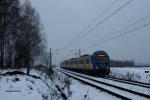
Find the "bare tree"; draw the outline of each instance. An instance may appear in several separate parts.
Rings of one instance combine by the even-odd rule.
[[[28,68],[27,73],[28,75],[29,73],[29,68],[34,65],[34,60],[41,54],[43,50],[45,45],[44,44],[44,39],[43,37],[44,33],[42,31],[42,26],[40,20],[40,18],[38,14],[35,9],[31,6],[31,3],[27,0],[26,0],[23,6],[22,10],[21,19],[22,17],[21,25],[20,23],[21,27],[19,37],[16,41],[16,42],[15,46],[16,50],[15,64],[18,65],[23,66]]]
[[[5,67],[3,66],[12,67],[12,66],[19,67],[26,67],[31,68],[29,67],[33,66],[34,62],[37,58],[37,57],[41,55],[45,47],[45,43],[44,32],[42,31],[42,27],[39,16],[35,9],[31,6],[31,3],[27,0],[25,2],[21,7],[20,4],[19,0],[1,0],[0,3],[0,67],[3,68]]]
[[[18,20],[20,5],[19,0],[0,0],[0,67],[4,68],[4,59],[6,56],[7,55],[4,55],[8,53],[4,53],[7,47],[9,47],[9,44],[11,48],[12,46],[10,45],[12,45],[11,41],[10,37],[11,38],[15,31],[18,26],[17,23],[18,25]],[[11,53],[10,55],[12,55]]]

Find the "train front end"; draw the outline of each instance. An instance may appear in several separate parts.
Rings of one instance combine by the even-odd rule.
[[[91,58],[93,64],[93,68],[94,72],[98,75],[108,75],[110,71],[109,61],[110,61],[108,54],[104,51],[97,51],[95,52],[94,52]]]

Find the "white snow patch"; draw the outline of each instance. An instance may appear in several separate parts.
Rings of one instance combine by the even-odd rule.
[[[111,77],[122,79],[129,80],[133,81],[146,83],[150,84],[150,67],[143,67],[145,68],[141,67],[137,67],[139,68],[133,67],[129,68],[131,67],[123,68],[113,68],[112,66],[111,71],[109,75]]]
[[[41,100],[43,99],[42,95],[47,95],[48,91],[47,93],[48,88],[47,87],[43,82],[41,79],[36,79],[29,76],[15,75],[11,76],[1,76],[0,83],[0,98],[3,100],[32,100],[30,99],[35,100]]]

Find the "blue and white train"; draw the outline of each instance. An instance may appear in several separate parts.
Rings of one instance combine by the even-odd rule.
[[[91,55],[84,55],[77,58],[72,58],[68,60],[64,60],[66,61],[61,62],[60,67],[66,69],[76,71],[90,74],[95,75],[108,75],[110,71],[110,67],[109,65],[110,59],[108,55],[105,51],[97,51],[95,52]]]

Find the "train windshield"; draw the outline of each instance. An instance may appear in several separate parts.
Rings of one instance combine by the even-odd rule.
[[[99,64],[104,64],[109,63],[109,59],[107,55],[101,54],[100,54],[96,56],[96,63]]]

